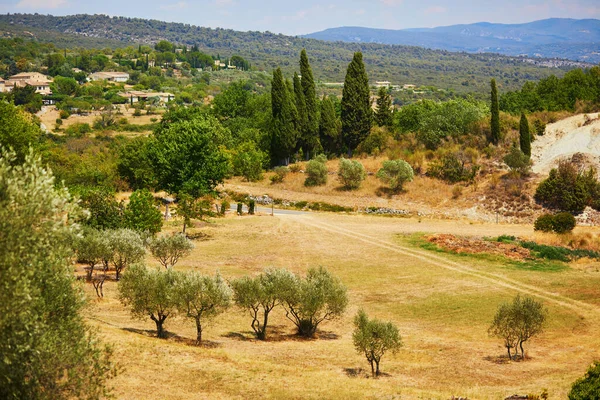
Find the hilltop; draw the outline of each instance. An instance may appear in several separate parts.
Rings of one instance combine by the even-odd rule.
[[[600,62],[600,19],[584,19],[580,20],[561,18],[553,18],[521,24],[503,24],[483,22],[471,24],[453,25],[444,27],[391,30],[360,27],[345,27],[333,28],[305,35],[308,38],[332,41],[387,44],[394,45],[408,45],[452,51],[463,51],[471,53],[488,52],[516,56],[559,58],[596,63]]]
[[[553,74],[560,76],[568,69],[590,65],[576,62],[501,56],[496,54],[470,54],[428,49],[412,46],[389,45],[373,43],[334,43],[299,37],[294,37],[266,32],[247,32],[199,27],[187,24],[100,15],[79,15],[59,17],[47,15],[12,14],[0,16],[0,35],[6,37],[23,37],[54,44],[59,47],[115,48],[127,45],[152,44],[164,39],[187,46],[197,45],[200,50],[212,55],[230,56],[236,53],[245,58],[258,70],[270,71],[281,65],[285,74],[291,74],[298,69],[296,59],[302,48],[306,48],[316,73],[315,78],[322,82],[339,82],[343,80],[346,67],[354,52],[362,51],[371,81],[390,81],[394,84],[414,84],[420,86],[433,86],[461,93],[478,93],[488,96],[490,78],[496,78],[503,89],[512,90],[520,88],[525,81],[538,80]]]

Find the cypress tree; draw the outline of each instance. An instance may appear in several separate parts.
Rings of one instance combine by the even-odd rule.
[[[376,102],[375,121],[379,127],[391,127],[393,122],[392,111],[392,101],[387,89],[383,87],[379,87],[378,96]]]
[[[297,147],[303,147],[306,151],[306,137],[304,134],[308,128],[308,124],[307,111],[305,99],[301,84],[301,80],[297,73],[294,73],[293,84],[293,89],[295,104],[297,112],[297,126],[300,136]]]
[[[319,132],[320,142],[324,150],[328,154],[340,154],[341,151],[340,146],[340,122],[336,114],[334,105],[330,98],[324,96],[320,108]]]
[[[311,67],[308,60],[307,54],[305,49],[302,49],[300,56],[300,69],[302,90],[305,100],[307,122],[302,131],[304,150],[308,158],[312,152],[313,153],[320,149],[319,136],[319,128],[318,107],[314,80]]]
[[[523,153],[529,157],[531,157],[531,139],[529,125],[528,121],[524,112],[522,112],[521,115],[519,132],[520,138],[520,148]]]
[[[499,144],[500,136],[500,127],[499,106],[497,88],[495,79],[492,79],[491,82],[491,142],[495,145]]]
[[[296,119],[295,117],[296,109],[291,99],[290,92],[288,88],[289,84],[283,79],[283,75],[279,67],[273,73],[271,96],[272,110],[272,139],[271,146],[274,160],[279,160],[288,165],[289,159],[295,149],[297,139],[296,130]]]
[[[368,82],[368,78],[363,61],[362,53],[357,51],[348,67],[344,83],[341,106],[342,140],[347,149],[348,154],[351,158],[353,152],[356,148],[368,135],[370,131],[372,122],[372,115],[370,93]]]

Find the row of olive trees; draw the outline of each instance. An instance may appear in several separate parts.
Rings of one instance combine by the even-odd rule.
[[[405,160],[388,160],[383,162],[382,168],[378,170],[376,177],[384,183],[388,185],[390,190],[397,192],[402,190],[404,184],[413,180],[414,176],[413,168]],[[366,177],[366,172],[364,167],[359,161],[346,159],[342,157],[340,160],[337,175],[342,187],[347,190],[354,190],[359,188]],[[308,162],[306,170],[307,177],[305,181],[305,186],[321,186],[327,183],[328,170],[326,165],[327,159],[324,155],[320,155]]]

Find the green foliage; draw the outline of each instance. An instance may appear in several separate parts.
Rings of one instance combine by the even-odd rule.
[[[531,166],[531,162],[530,157],[525,154],[516,146],[512,146],[508,154],[504,157],[503,161],[511,170],[520,175],[526,175],[530,170]]]
[[[352,336],[354,346],[357,352],[364,354],[371,367],[373,377],[380,375],[380,361],[384,354],[390,352],[395,353],[402,346],[401,337],[397,327],[391,322],[385,322],[375,319],[369,319],[364,310],[359,310],[354,319],[354,323],[355,329]]]
[[[306,168],[306,172],[307,176],[304,183],[305,186],[321,186],[326,184],[328,172],[326,163],[327,159],[324,155],[320,155],[315,158],[309,161]]]
[[[553,229],[555,232],[560,234],[570,232],[575,228],[576,222],[575,217],[570,213],[566,212],[562,212],[555,215],[553,219]]]
[[[92,129],[88,123],[75,123],[65,129],[65,134],[70,137],[76,138],[80,138],[82,137],[87,133],[93,132],[92,131]]]
[[[141,320],[146,319],[149,315],[151,320],[155,322],[158,338],[166,338],[167,334],[164,328],[164,324],[167,318],[175,314],[177,306],[176,291],[177,274],[171,268],[166,271],[154,270],[148,270],[144,265],[133,265],[124,275],[118,286],[119,298],[122,304],[130,309],[132,316]]]
[[[115,200],[114,193],[109,191],[100,189],[93,189],[89,190],[85,190],[80,193],[82,208],[87,209],[90,213],[89,218],[83,222],[85,225],[99,230],[108,229],[117,229],[123,225],[123,206]]]
[[[526,156],[531,157],[531,140],[529,124],[526,115],[522,111],[521,115],[519,129],[520,149]]]
[[[256,144],[252,142],[244,142],[233,151],[232,161],[233,167],[233,175],[242,176],[249,182],[253,182],[262,180],[262,167],[266,162],[268,156],[260,150],[256,148]]]
[[[253,215],[255,214],[255,210],[256,204],[255,200],[251,199],[248,202],[248,213],[249,215]]]
[[[392,191],[401,191],[405,182],[409,182],[413,180],[414,174],[412,167],[404,160],[388,160],[383,162],[382,168],[376,174],[377,178],[389,186]]]
[[[455,183],[463,181],[469,182],[473,181],[480,167],[474,164],[469,167],[467,163],[468,160],[464,157],[464,154],[451,152],[443,156],[440,161],[432,163],[427,173],[430,176],[438,178],[450,183]]]
[[[542,332],[546,321],[547,311],[541,303],[528,296],[522,297],[518,295],[514,298],[512,303],[505,303],[500,306],[488,331],[490,335],[503,339],[504,345],[507,349],[509,359],[512,359],[511,349],[515,348],[515,357],[521,350],[521,358],[525,358],[523,345],[526,341]]]
[[[392,106],[392,102],[391,97],[388,92],[388,89],[384,87],[380,87],[378,91],[378,96],[376,102],[376,109],[374,115],[374,119],[376,124],[381,127],[391,127],[393,123]]]
[[[75,240],[74,248],[77,254],[78,261],[88,265],[87,276],[88,282],[92,278],[95,266],[102,264],[105,270],[108,268],[108,263],[113,254],[108,235],[104,232],[96,229],[91,228],[84,230],[83,235]]]
[[[564,262],[568,262],[582,258],[591,258],[600,259],[600,253],[596,251],[584,249],[572,249],[564,247],[543,245],[532,242],[523,241],[518,243],[523,247],[531,250],[535,253],[536,257],[552,260],[555,260]]]
[[[534,122],[534,129],[535,133],[539,136],[543,136],[545,134],[546,124],[542,121],[540,119],[536,119]]]
[[[175,299],[179,313],[195,322],[197,333],[196,343],[200,344],[202,341],[203,323],[213,319],[230,307],[232,296],[232,290],[218,273],[215,277],[201,275],[200,273],[193,271],[194,272],[180,273],[179,272],[175,287]]]
[[[568,395],[569,400],[600,400],[600,362],[595,361],[588,369],[584,377],[580,378],[573,383],[571,390]]]
[[[283,304],[286,309],[286,315],[296,326],[299,335],[307,337],[314,337],[318,327],[323,321],[332,320],[341,316],[346,310],[348,303],[347,289],[340,280],[321,266],[320,268],[310,268],[305,279],[290,274],[285,277],[281,296]]]
[[[289,172],[289,168],[284,166],[281,166],[274,168],[274,174],[270,176],[270,179],[272,183],[281,183]]]
[[[315,84],[311,67],[309,63],[307,54],[305,49],[302,49],[300,56],[300,62],[301,86],[304,99],[306,114],[306,123],[302,132],[302,141],[304,151],[307,157],[314,155],[316,151],[321,150],[319,127],[318,107],[316,93]]]
[[[275,307],[281,303],[281,299],[282,289],[288,286],[286,282],[290,279],[291,273],[284,269],[270,269],[253,278],[246,276],[230,282],[234,291],[234,300],[237,306],[249,312],[252,318],[251,326],[258,339],[263,340],[267,339],[268,318],[270,313]]]
[[[357,151],[360,153],[365,153],[371,155],[378,155],[382,153],[387,147],[391,137],[390,133],[386,127],[373,127],[368,135],[362,143],[358,146]]]
[[[599,184],[596,178],[596,171],[592,168],[584,172],[578,171],[572,163],[564,161],[559,163],[558,169],[552,169],[549,174],[548,178],[542,181],[537,188],[534,197],[537,202],[549,208],[572,213],[577,214],[581,213],[588,205],[598,209],[600,206],[597,201],[600,189]]]
[[[536,231],[549,232],[553,231],[554,220],[554,216],[551,214],[543,214],[536,219],[534,223],[534,230]]]
[[[491,104],[490,108],[491,112],[491,118],[490,127],[491,131],[490,136],[490,142],[495,145],[499,144],[501,134],[500,129],[500,122],[499,105],[497,87],[495,79],[491,79]]]
[[[132,230],[124,228],[104,231],[109,239],[112,252],[112,257],[111,261],[116,273],[116,280],[118,281],[123,270],[128,267],[143,260],[145,253],[145,249],[143,241],[140,235],[136,232]]]
[[[106,383],[115,373],[110,349],[102,344],[86,324],[81,314],[84,304],[85,295],[75,283],[72,269],[73,243],[80,231],[76,222],[82,215],[82,211],[64,186],[57,189],[51,172],[43,168],[40,160],[30,155],[25,156],[22,164],[18,163],[14,153],[5,152],[0,157],[0,262],[0,355],[0,399],[69,399],[76,398],[99,399],[109,395]]]
[[[127,141],[125,144],[119,147],[118,152],[117,169],[119,176],[126,180],[129,186],[134,190],[143,189],[153,189],[156,185],[156,181],[149,153],[149,138],[141,136]]]
[[[22,106],[24,110],[32,114],[36,113],[41,110],[42,104],[42,96],[36,93],[36,88],[33,86],[27,85],[23,87],[14,87],[12,91],[8,95],[8,99],[12,101],[16,106]]]
[[[341,123],[336,113],[333,101],[328,97],[324,96],[321,102],[320,110],[319,133],[320,142],[326,154],[341,154]]]
[[[53,81],[51,87],[53,94],[60,94],[70,96],[76,95],[79,85],[76,80],[70,77],[66,77],[56,76]]]
[[[364,167],[359,161],[355,160],[349,160],[342,157],[339,162],[338,173],[338,178],[344,188],[350,190],[358,189],[365,178],[366,174]]]
[[[153,235],[161,231],[163,221],[162,214],[156,205],[153,195],[146,189],[135,190],[130,197],[130,200],[123,213],[124,221],[124,226],[130,229],[140,232],[146,232]]]
[[[350,156],[357,147],[368,135],[370,131],[372,122],[372,114],[370,92],[367,73],[364,65],[362,53],[357,51],[347,69],[342,95],[341,111],[342,140],[347,149]]]
[[[16,162],[22,163],[28,153],[30,147],[37,147],[41,132],[39,128],[35,126],[30,117],[8,102],[0,100],[0,156],[5,150],[12,149],[16,154]]]
[[[227,159],[218,145],[225,145],[230,134],[214,117],[203,114],[198,114],[191,120],[183,120],[164,124],[155,131],[149,144],[148,152],[157,180],[157,187],[172,193],[187,193],[196,197],[212,192],[217,184],[222,182],[228,171]]]
[[[298,138],[297,123],[297,110],[293,100],[294,96],[288,88],[284,79],[280,67],[273,72],[271,95],[272,119],[271,127],[272,133],[272,140],[271,147],[274,160],[278,160],[288,164],[290,157],[295,150]]]

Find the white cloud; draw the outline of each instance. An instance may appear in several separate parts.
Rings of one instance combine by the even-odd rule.
[[[170,11],[173,10],[180,10],[188,7],[188,3],[184,1],[180,1],[180,2],[169,4],[163,5],[159,7],[159,9],[164,10]]]
[[[428,7],[425,11],[425,14],[428,14],[445,13],[447,10],[448,9],[442,6],[430,6],[432,7]]]
[[[16,5],[17,8],[36,9],[53,9],[62,7],[67,5],[67,0],[20,0]]]

